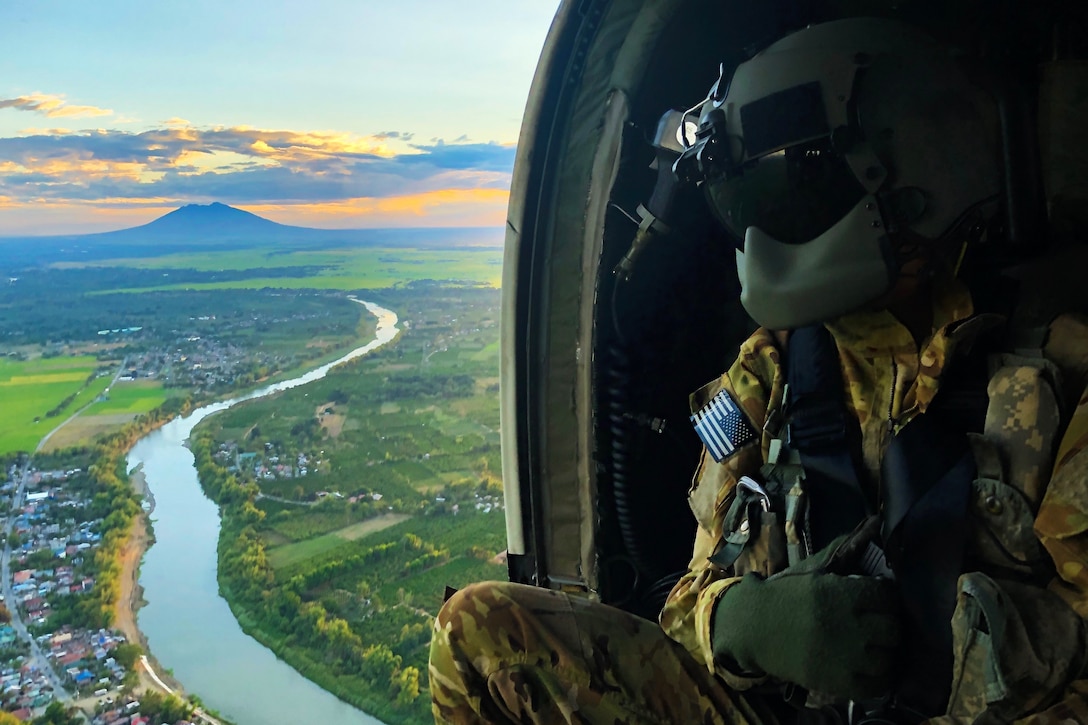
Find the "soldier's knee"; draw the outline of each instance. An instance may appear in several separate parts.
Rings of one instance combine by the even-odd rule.
[[[497,643],[490,630],[493,626],[488,617],[495,607],[506,599],[503,592],[510,585],[505,582],[481,582],[471,584],[456,592],[444,603],[436,617],[430,647],[430,667],[433,677],[443,674],[451,679],[459,679],[475,669],[477,660],[481,655],[494,656]]]
[[[509,598],[507,591],[512,586],[509,582],[487,581],[470,584],[454,593],[442,606],[436,618],[435,625],[436,629],[456,638],[468,627],[474,628],[480,625],[487,614],[497,601]]]

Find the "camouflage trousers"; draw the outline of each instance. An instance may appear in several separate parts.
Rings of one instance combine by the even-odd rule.
[[[429,672],[434,715],[437,723],[515,722],[520,723],[607,723],[611,725],[642,723],[718,723],[757,724],[778,722],[763,703],[731,691],[681,646],[667,637],[657,624],[605,605],[539,588],[502,582],[486,582],[468,586],[451,597],[438,615],[431,644]]]

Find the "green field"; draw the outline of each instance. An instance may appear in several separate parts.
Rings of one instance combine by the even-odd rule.
[[[126,413],[135,414],[147,413],[161,405],[166,399],[167,395],[160,382],[155,381],[135,381],[131,382],[118,382],[109,387],[108,399],[97,402],[86,411],[84,415],[96,415]]]
[[[277,569],[301,562],[337,548],[343,545],[402,522],[410,517],[404,515],[389,515],[384,517],[358,522],[327,534],[310,539],[269,549],[268,559],[273,568]]]
[[[501,281],[502,249],[481,247],[446,250],[394,248],[283,252],[263,249],[166,255],[161,257],[112,259],[81,265],[66,263],[55,265],[58,269],[107,267],[155,270],[193,270],[201,272],[245,271],[263,269],[298,269],[298,275],[260,277],[204,282],[172,282],[168,271],[163,273],[161,285],[113,290],[131,293],[161,290],[261,289],[265,288],[347,290],[388,288],[419,280],[436,280],[499,287]]]
[[[33,451],[42,437],[62,422],[81,405],[92,400],[110,381],[105,375],[87,384],[87,379],[99,365],[97,360],[90,356],[41,359],[23,362],[0,358],[0,454],[16,451]],[[77,393],[76,398],[54,417],[45,416],[68,397]]]

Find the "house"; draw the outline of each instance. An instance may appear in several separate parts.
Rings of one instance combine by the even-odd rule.
[[[68,666],[80,662],[83,658],[83,652],[72,652],[65,655],[59,659],[59,664],[62,666]]]

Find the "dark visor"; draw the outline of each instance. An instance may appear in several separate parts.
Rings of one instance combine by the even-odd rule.
[[[828,136],[771,153],[744,164],[731,175],[708,179],[704,184],[709,203],[719,219],[736,238],[738,248],[742,248],[747,227],[755,227],[782,243],[799,244],[813,240],[847,215],[865,195],[865,191],[844,159],[832,149]]]

